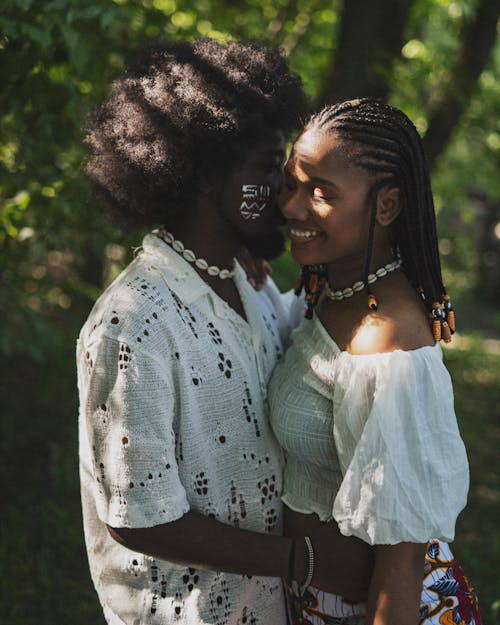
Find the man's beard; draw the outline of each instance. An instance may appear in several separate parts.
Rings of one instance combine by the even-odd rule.
[[[246,247],[253,256],[269,260],[275,259],[283,253],[285,248],[285,237],[281,229],[277,229],[269,233],[264,234],[245,236],[241,237],[242,245]]]

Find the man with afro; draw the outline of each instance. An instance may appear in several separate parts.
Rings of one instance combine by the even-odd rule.
[[[314,586],[352,597],[362,596],[369,581],[361,576],[369,556],[360,540],[318,532],[310,537],[318,553],[313,569],[304,543],[282,536],[282,454],[272,434],[267,417],[266,385],[289,330],[289,316],[271,279],[260,292],[253,289],[235,258],[242,247],[256,256],[271,258],[282,252],[283,240],[276,200],[283,181],[284,136],[298,125],[306,105],[300,82],[277,50],[257,43],[219,43],[210,39],[156,46],[112,85],[108,96],[89,116],[86,137],[89,153],[85,167],[106,210],[126,224],[150,228],[138,255],[97,301],[78,339],[78,380],[80,396],[80,467],[85,535],[92,578],[109,625],[225,624],[286,625],[283,578],[303,580],[313,572]]]

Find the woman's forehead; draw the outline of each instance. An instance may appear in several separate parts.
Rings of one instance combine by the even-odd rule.
[[[343,147],[343,143],[336,133],[322,131],[315,129],[308,129],[301,134],[293,146],[288,165],[288,167],[299,167],[305,169],[327,169],[332,168],[345,167],[350,165]]]

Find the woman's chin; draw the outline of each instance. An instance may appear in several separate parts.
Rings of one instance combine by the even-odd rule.
[[[318,255],[313,254],[305,253],[303,249],[297,249],[292,243],[291,250],[291,256],[298,264],[303,265],[307,265],[320,264],[323,262]]]

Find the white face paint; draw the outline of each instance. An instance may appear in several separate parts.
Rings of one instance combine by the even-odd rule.
[[[271,189],[269,185],[244,184],[242,187],[242,194],[243,200],[240,206],[240,213],[245,220],[254,220],[260,217],[267,206],[271,193]]]

